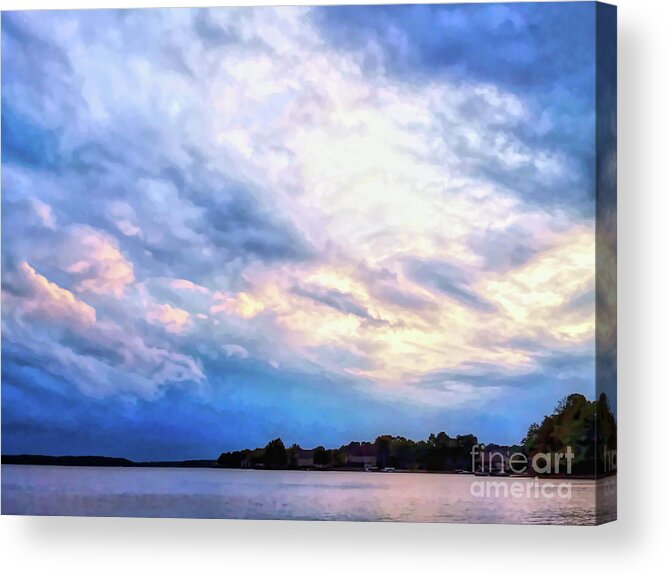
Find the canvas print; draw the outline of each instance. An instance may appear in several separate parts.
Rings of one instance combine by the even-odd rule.
[[[2,514],[598,525],[616,518],[617,425],[615,288],[616,214],[616,8],[595,2],[490,4],[28,11],[2,13]]]

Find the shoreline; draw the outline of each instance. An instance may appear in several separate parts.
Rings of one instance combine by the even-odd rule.
[[[570,475],[562,474],[539,475],[535,474],[508,474],[478,475],[468,471],[463,472],[443,470],[421,470],[399,469],[388,471],[378,469],[367,471],[361,467],[309,468],[284,468],[276,469],[227,467],[219,466],[215,460],[152,461],[146,462],[137,462],[122,458],[116,458],[100,456],[46,456],[22,455],[14,456],[2,455],[1,460],[2,465],[41,466],[48,467],[127,468],[155,468],[231,470],[261,472],[266,471],[335,472],[398,474],[435,475],[459,475],[485,479],[559,479],[596,480],[614,476],[616,472],[611,473]]]

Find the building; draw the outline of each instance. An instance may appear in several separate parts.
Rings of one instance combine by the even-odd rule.
[[[361,444],[352,445],[348,448],[347,457],[347,464],[355,466],[375,467],[377,464],[377,452],[376,448],[373,444],[363,443]]]
[[[314,467],[314,449],[303,449],[298,447],[295,452],[295,459],[296,467],[303,468],[307,468]]]

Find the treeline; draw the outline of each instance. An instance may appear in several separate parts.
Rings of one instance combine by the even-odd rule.
[[[18,455],[2,455],[1,460],[2,464],[19,465],[75,466],[96,467],[168,467],[191,468],[210,468],[217,467],[217,461],[211,460],[154,461],[137,462],[124,458],[101,456],[57,456],[22,454]]]
[[[123,458],[100,456],[56,456],[40,455],[22,454],[20,455],[2,455],[2,464],[25,465],[42,465],[65,466],[115,467],[129,467],[137,464],[130,460]]]
[[[458,470],[473,471],[471,453],[473,445],[478,445],[477,437],[471,434],[450,436],[443,431],[429,436],[427,440],[416,441],[401,436],[381,435],[372,442],[354,442],[332,449],[319,446],[311,450],[305,450],[296,444],[286,448],[280,437],[270,441],[265,447],[222,453],[216,462],[219,467],[232,468],[244,467],[274,469],[294,469],[308,467],[327,469],[358,467],[360,458],[376,467],[418,471],[453,471]],[[507,453],[521,452],[530,457],[538,453],[565,452],[568,445],[574,452],[573,474],[593,474],[597,470],[603,470],[603,445],[610,449],[616,449],[616,422],[605,395],[601,395],[598,401],[589,401],[581,394],[572,394],[558,403],[553,414],[544,417],[541,423],[532,423],[520,445],[504,446],[489,443],[484,446],[485,452],[500,451]],[[353,456],[359,452],[373,455],[363,458]]]
[[[299,464],[299,455],[306,451],[312,451],[312,468],[334,468],[357,467],[363,464],[349,461],[360,448],[366,447],[364,453],[373,453],[364,457],[372,465],[381,468],[391,467],[405,470],[450,471],[458,469],[471,469],[470,448],[479,442],[474,435],[460,435],[452,437],[443,432],[431,434],[427,440],[416,441],[400,436],[383,435],[376,438],[374,442],[354,442],[332,449],[319,446],[311,450],[304,450],[296,443],[287,449],[280,438],[273,439],[263,448],[222,453],[218,459],[218,466],[231,468],[250,467],[272,469],[295,469],[304,466]]]
[[[541,423],[533,423],[529,428],[522,442],[523,449],[529,457],[536,453],[563,452],[569,445],[574,453],[573,474],[600,474],[610,470],[603,457],[610,451],[617,451],[617,425],[606,395],[602,393],[597,401],[588,401],[582,394],[573,394],[560,401],[553,414],[544,417]]]

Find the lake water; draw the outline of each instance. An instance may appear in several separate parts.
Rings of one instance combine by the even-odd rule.
[[[2,465],[2,514],[212,518],[440,522],[479,523],[590,524],[614,518],[612,509],[603,509],[595,516],[595,497],[601,502],[615,489],[613,478],[596,483],[588,480],[539,480],[524,478],[492,478],[460,475],[392,473],[279,471],[160,468],[117,468]],[[543,492],[544,482],[550,482],[550,487]]]

